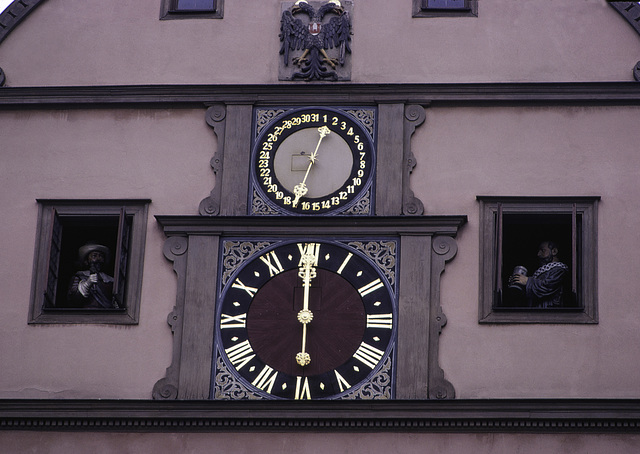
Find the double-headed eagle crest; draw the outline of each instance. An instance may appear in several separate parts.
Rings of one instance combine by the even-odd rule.
[[[282,41],[280,52],[284,57],[284,65],[289,66],[289,55],[291,51],[303,51],[301,55],[292,59],[292,63],[300,68],[300,71],[294,72],[291,78],[309,80],[338,80],[337,68],[344,65],[346,53],[352,53],[349,44],[351,32],[351,21],[348,12],[344,9],[339,0],[330,0],[320,6],[317,11],[307,0],[298,0],[289,10],[285,10],[282,15],[280,40]],[[337,57],[333,58],[328,55],[328,49],[337,49]],[[306,23],[296,16],[306,14],[310,20]],[[323,19],[329,13],[332,17],[324,24]]]

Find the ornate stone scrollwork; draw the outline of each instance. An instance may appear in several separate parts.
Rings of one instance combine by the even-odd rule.
[[[384,400],[391,399],[391,387],[392,379],[391,374],[392,369],[391,367],[392,363],[391,356],[387,357],[380,370],[374,375],[370,381],[352,392],[347,394],[340,399],[345,400]]]
[[[219,352],[216,352],[216,372],[214,380],[213,398],[223,400],[237,400],[241,399],[251,400],[260,399],[260,396],[247,390],[245,386],[232,374],[229,371]]]
[[[257,137],[265,126],[269,124],[270,121],[279,115],[285,112],[285,109],[258,109],[256,112],[256,127],[255,129]]]
[[[169,382],[168,378],[163,378],[156,383],[153,390],[152,395],[153,399],[158,400],[172,400],[177,399],[178,391],[177,387],[173,384]]]
[[[254,188],[253,191],[253,195],[251,203],[251,213],[255,215],[265,215],[267,216],[272,215],[276,215],[279,213],[269,206],[260,195]]]
[[[371,214],[371,192],[369,189],[353,206],[338,215],[367,215]]]
[[[411,138],[416,128],[422,124],[426,120],[426,115],[424,107],[417,105],[406,105],[405,110],[404,145],[405,152],[404,157],[403,184],[403,202],[402,213],[406,215],[420,215],[424,214],[424,205],[414,194],[410,186],[410,177],[416,165],[415,157],[411,149]]]
[[[449,261],[456,255],[457,251],[457,243],[455,239],[451,237],[447,236],[438,236],[433,239],[432,247],[435,253],[441,256],[445,261]]]
[[[224,241],[223,248],[224,252],[222,281],[221,282],[223,287],[234,272],[235,272],[242,263],[257,252],[273,244],[273,242],[265,241],[249,242],[251,241]]]
[[[224,145],[226,109],[224,105],[216,104],[208,108],[205,114],[205,119],[208,125],[212,127],[218,139],[218,147],[216,152],[212,158],[210,164],[217,179],[222,176],[223,164],[223,151]],[[219,214],[220,210],[221,188],[219,181],[217,181],[209,196],[202,200],[199,206],[199,213],[204,216],[213,216]]]
[[[373,261],[385,275],[392,286],[396,286],[395,285],[397,258],[397,243],[394,241],[373,241],[369,242],[349,242],[348,245],[363,253]]]
[[[440,293],[440,276],[444,271],[445,263],[453,258],[457,253],[457,242],[453,237],[441,235],[432,238],[432,283],[431,336],[437,346],[439,343],[439,337],[443,328],[447,323],[447,319],[442,309],[439,297]],[[433,370],[430,380],[429,393],[429,398],[440,399],[451,399],[455,397],[455,390],[453,386],[444,376],[444,372],[438,364]]]
[[[168,260],[175,261],[175,257],[182,255],[187,251],[188,245],[188,240],[184,237],[169,237],[165,242],[163,248],[163,252],[165,256]]]
[[[176,304],[173,308],[172,312],[168,314],[167,321],[173,335],[173,347],[174,357],[171,365],[167,368],[165,377],[157,381],[153,388],[152,395],[153,399],[166,400],[177,399],[178,395],[178,377],[179,371],[178,360],[176,356],[179,349],[180,333],[182,329],[182,319],[183,301],[179,294]],[[188,246],[188,239],[185,237],[174,236],[166,239],[163,248],[164,257],[173,262],[173,268],[177,275],[180,283],[184,278],[184,271]]]
[[[372,137],[374,136],[375,114],[375,109],[359,109],[355,110],[351,109],[345,109],[345,113],[346,112],[358,119],[361,123],[367,130]]]

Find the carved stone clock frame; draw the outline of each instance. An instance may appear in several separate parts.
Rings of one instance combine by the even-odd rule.
[[[311,237],[333,239],[342,237],[363,238],[393,238],[398,243],[398,331],[396,360],[395,399],[438,399],[453,398],[455,394],[452,384],[447,381],[438,361],[439,334],[446,321],[440,303],[440,276],[446,264],[457,252],[455,237],[459,228],[467,219],[463,216],[433,216],[351,217],[347,219],[335,216],[297,218],[295,232],[291,228],[291,219],[287,217],[255,217],[155,216],[168,238],[164,248],[164,255],[171,261],[178,278],[178,294],[175,307],[168,318],[174,337],[172,364],[168,367],[166,376],[156,383],[153,393],[155,399],[209,399],[211,395],[212,365],[214,349],[215,320],[221,249],[221,240],[240,237],[302,239]]]
[[[217,137],[217,151],[211,160],[211,165],[218,181],[209,196],[200,202],[199,213],[205,216],[243,216],[249,214],[248,205],[250,181],[249,171],[251,164],[250,146],[253,139],[253,126],[251,121],[253,117],[254,105],[248,104],[214,104],[209,107],[205,116],[207,122],[213,129]],[[416,164],[410,145],[412,136],[416,128],[424,122],[426,117],[425,109],[422,105],[398,103],[369,104],[377,108],[377,145],[376,170],[382,169],[385,178],[375,180],[375,206],[372,214],[380,216],[409,215],[424,215],[424,204],[415,197],[410,187],[410,175]],[[297,105],[289,101],[287,105]]]
[[[440,276],[447,262],[455,256],[457,249],[455,238],[459,229],[466,221],[466,216],[425,216],[423,203],[415,197],[410,185],[410,175],[416,163],[410,146],[412,134],[425,120],[425,106],[403,102],[377,102],[366,96],[348,105],[374,109],[376,113],[375,136],[376,151],[371,211],[366,215],[291,216],[286,214],[252,215],[250,208],[251,169],[251,145],[255,135],[255,110],[264,106],[306,107],[305,96],[267,98],[262,104],[256,101],[210,104],[205,117],[217,137],[217,148],[211,163],[217,181],[209,196],[199,203],[199,216],[156,216],[167,237],[164,254],[173,264],[178,280],[176,305],[167,319],[173,333],[173,358],[165,376],[156,383],[152,394],[155,399],[210,399],[215,397],[212,385],[214,378],[216,316],[223,240],[231,238],[257,239],[266,237],[305,242],[306,238],[323,238],[329,241],[348,237],[375,240],[391,237],[398,245],[397,309],[397,338],[394,348],[394,389],[390,395],[397,399],[452,399],[456,394],[439,365],[439,334],[446,321],[440,302]],[[335,104],[324,104],[329,108],[341,108]]]

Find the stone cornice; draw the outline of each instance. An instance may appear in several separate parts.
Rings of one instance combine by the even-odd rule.
[[[138,400],[13,400],[0,400],[0,429],[4,430],[173,432],[256,431],[285,431],[289,430],[334,431],[469,432],[511,432],[556,433],[566,432],[611,433],[638,433],[640,429],[640,399],[521,399],[422,401],[164,401]]]
[[[217,103],[236,104],[342,104],[407,103],[427,105],[560,104],[615,105],[640,105],[640,84],[633,82],[566,82],[562,83],[490,83],[468,84],[279,84],[267,85],[147,85],[91,86],[13,87],[0,87],[0,108],[57,108],[110,106],[161,107],[184,107]]]

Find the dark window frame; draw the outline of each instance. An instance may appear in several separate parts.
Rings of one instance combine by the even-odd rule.
[[[600,197],[595,196],[571,197],[517,197],[477,196],[480,206],[480,276],[479,323],[598,323],[597,272],[597,207]],[[557,219],[552,225],[566,224],[567,233],[567,255],[570,268],[571,289],[576,299],[575,307],[569,307],[548,309],[519,307],[511,308],[501,306],[504,276],[510,274],[503,266],[504,255],[502,249],[504,219],[526,219],[527,216],[540,218]],[[535,270],[528,270],[530,274]]]
[[[138,324],[139,312],[149,200],[133,199],[119,200],[78,200],[38,199],[38,220],[33,271],[29,318],[29,324]],[[111,225],[110,229],[113,234],[114,290],[115,297],[121,302],[122,309],[89,309],[62,307],[56,308],[52,302],[56,300],[55,292],[67,286],[67,282],[59,282],[60,259],[78,250],[63,251],[65,222],[68,229],[78,229],[84,222],[95,226],[101,224],[101,220]]]
[[[460,7],[434,6],[428,6],[428,0],[413,0],[413,13],[412,17],[416,18],[437,17],[478,17],[478,0],[464,0],[464,6]]]
[[[161,0],[160,20],[187,19],[223,19],[224,4],[224,0],[214,0],[212,9],[200,10],[185,9],[183,10],[178,9],[177,4],[177,0]]]

